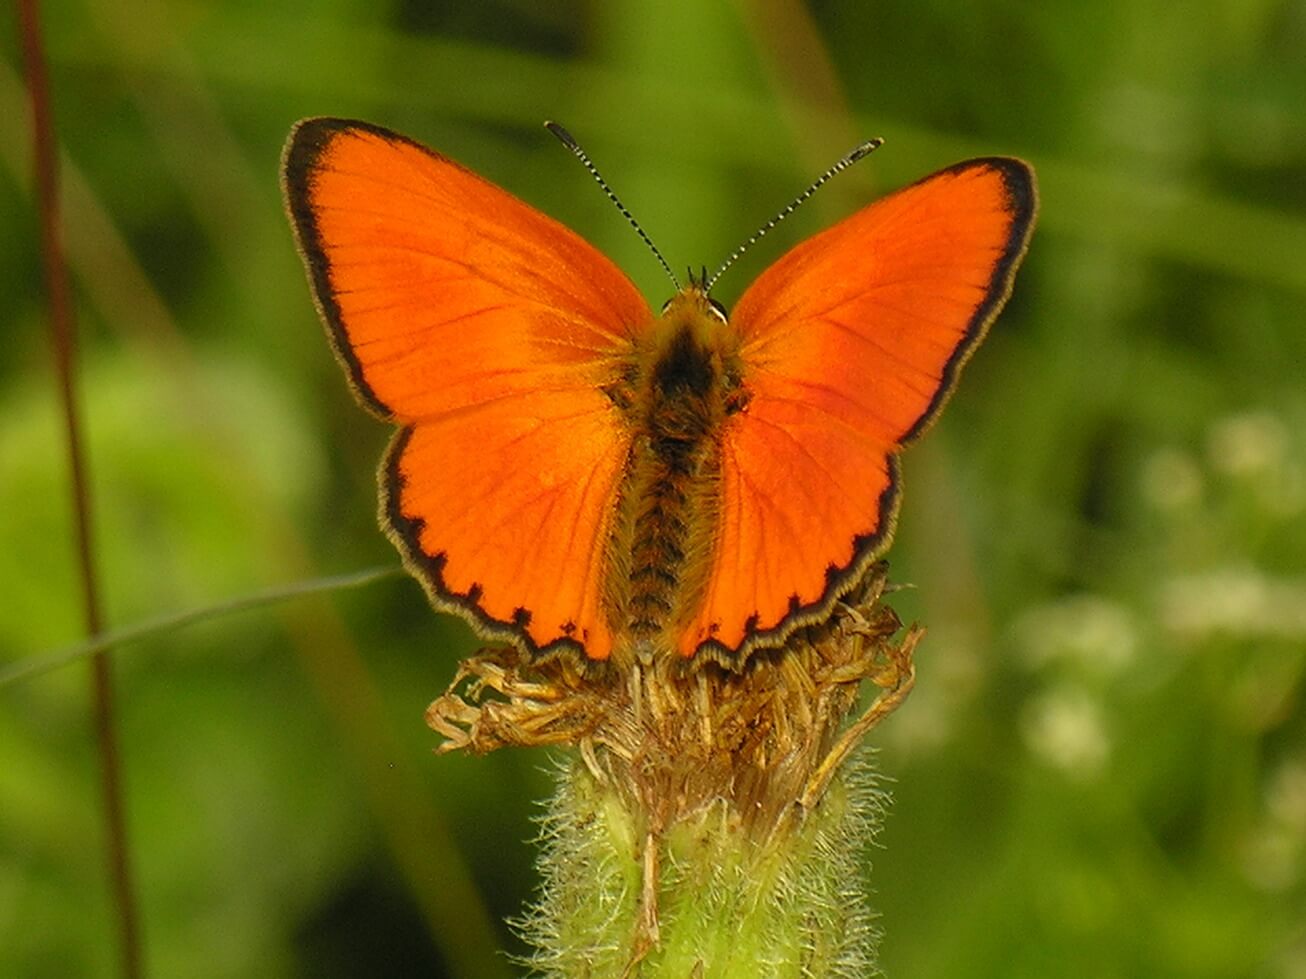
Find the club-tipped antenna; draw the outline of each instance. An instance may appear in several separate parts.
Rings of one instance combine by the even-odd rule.
[[[644,243],[654,255],[678,291],[682,288],[680,283],[668,263],[652,241],[626,207],[607,183],[591,160],[575,139],[564,127],[553,121],[546,121],[544,125],[559,141],[573,153],[599,185],[609,199],[626,219]]]
[[[813,182],[810,186],[794,199],[735,250],[706,282],[704,288],[709,294],[712,287],[725,271],[729,269],[744,253],[810,198],[825,184],[836,175],[849,167],[882,145],[885,140],[877,137],[866,141],[856,147],[838,161]]]

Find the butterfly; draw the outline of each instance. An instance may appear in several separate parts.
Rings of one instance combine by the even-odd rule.
[[[463,614],[484,637],[542,655],[568,650],[618,663],[661,656],[709,659],[737,667],[755,650],[779,647],[800,627],[824,620],[889,545],[900,502],[899,453],[932,423],[1008,295],[1033,227],[1038,202],[1033,170],[1017,158],[989,157],[958,163],[873,203],[788,251],[756,279],[729,313],[710,294],[711,280],[694,276],[656,313],[616,265],[571,230],[452,160],[404,136],[364,122],[314,117],[294,126],[283,156],[283,191],[312,292],[336,354],[362,404],[398,429],[379,469],[381,523],[437,608]]]

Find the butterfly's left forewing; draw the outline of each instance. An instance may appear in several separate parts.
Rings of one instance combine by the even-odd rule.
[[[382,466],[382,519],[404,557],[438,605],[462,612],[488,636],[510,639],[533,651],[570,646],[598,659],[609,655],[611,639],[600,609],[602,562],[619,477],[631,435],[604,391],[652,314],[634,286],[608,259],[574,233],[445,157],[385,129],[346,120],[310,119],[295,127],[283,160],[286,199],[317,302],[339,357],[364,404],[401,427]]]
[[[729,657],[759,646],[777,645],[798,626],[824,617],[887,545],[895,519],[898,495],[897,453],[928,426],[944,404],[963,364],[1006,299],[1035,218],[1036,198],[1031,168],[1017,160],[991,157],[956,165],[871,205],[790,251],[759,277],[739,301],[730,320],[741,334],[748,406],[728,420],[721,436],[720,514],[705,599],[679,644],[684,655],[706,648]]]

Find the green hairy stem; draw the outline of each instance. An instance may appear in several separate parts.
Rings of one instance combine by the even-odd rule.
[[[640,962],[631,961],[632,938],[640,929],[642,872],[640,819],[624,805],[621,794],[602,784],[578,759],[559,769],[557,790],[543,819],[542,896],[520,927],[536,951],[529,964],[548,979],[604,979],[630,976],[642,979],[811,979],[815,977],[865,977],[873,974],[876,938],[863,859],[886,803],[863,751],[835,774],[820,803],[812,810],[785,821],[760,842],[743,833],[723,799],[669,828],[657,843],[659,941]]]

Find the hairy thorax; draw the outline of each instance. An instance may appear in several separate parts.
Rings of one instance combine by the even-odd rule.
[[[614,529],[608,544],[605,607],[615,639],[614,654],[619,660],[631,657],[645,661],[673,651],[680,630],[698,608],[705,588],[719,508],[721,435],[730,415],[743,410],[747,401],[738,354],[739,340],[720,309],[698,287],[690,286],[674,296],[627,366],[623,377],[607,391],[635,433],[620,493]]]

